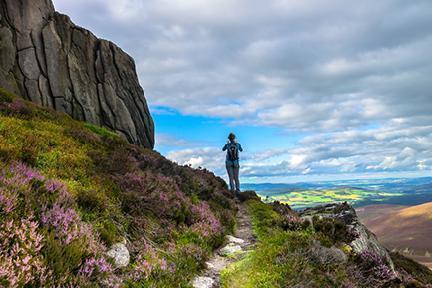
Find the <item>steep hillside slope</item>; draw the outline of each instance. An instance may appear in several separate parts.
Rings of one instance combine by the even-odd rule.
[[[99,39],[89,31],[77,26],[66,16],[55,12],[52,0],[0,0],[0,86],[5,88],[38,104],[64,112],[76,119],[86,121],[93,124],[105,126],[121,134],[131,143],[139,144],[148,148],[154,148],[154,125],[136,73],[134,60],[114,44],[108,41]]]
[[[223,180],[206,171],[176,165],[155,152],[136,145],[130,145],[112,132],[102,128],[74,120],[65,114],[37,106],[0,89],[0,287],[98,287],[184,287],[203,265],[204,261],[214,248],[221,244],[225,233],[233,229],[235,206]],[[121,268],[113,258],[107,256],[107,251],[113,243],[125,243],[130,253],[130,263]]]

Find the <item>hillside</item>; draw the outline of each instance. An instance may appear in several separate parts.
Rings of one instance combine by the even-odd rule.
[[[390,249],[394,249],[403,252],[413,258],[432,267],[432,259],[430,255],[432,252],[432,244],[430,240],[432,233],[432,203],[425,203],[425,204],[408,207],[402,206],[385,205],[383,208],[381,205],[368,206],[358,209],[359,215],[363,222],[369,229],[375,233],[383,244]]]
[[[223,180],[214,176],[211,172],[176,165],[152,150],[129,144],[116,134],[105,129],[75,120],[65,114],[37,106],[1,89],[0,98],[0,287],[66,287],[99,287],[182,287],[201,269],[213,249],[222,243],[224,235],[234,227],[235,206]],[[121,264],[105,254],[114,243],[121,247],[124,242],[130,253],[130,262]]]

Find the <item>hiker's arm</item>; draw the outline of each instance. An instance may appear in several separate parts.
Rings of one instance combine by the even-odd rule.
[[[222,149],[222,151],[223,151],[227,150],[227,146],[229,145],[225,144]]]
[[[239,150],[239,151],[243,152],[243,148],[242,148],[241,144],[238,144],[239,148],[238,146]]]

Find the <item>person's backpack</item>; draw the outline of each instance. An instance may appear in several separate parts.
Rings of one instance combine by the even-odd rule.
[[[228,158],[230,161],[234,161],[239,160],[238,146],[234,143],[230,143],[229,145],[228,143],[227,155],[228,153]]]

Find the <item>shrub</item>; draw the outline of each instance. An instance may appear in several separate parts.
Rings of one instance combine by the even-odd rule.
[[[313,218],[313,226],[316,232],[321,233],[330,239],[334,243],[342,242],[345,243],[350,243],[355,239],[355,235],[352,234],[346,224],[342,221],[338,219],[324,217],[320,218],[315,216]]]
[[[69,244],[72,240],[76,239],[79,234],[78,225],[80,219],[77,213],[74,209],[69,207],[65,207],[57,203],[55,203],[51,209],[47,209],[41,216],[41,222],[48,227],[53,229],[58,237],[59,237],[64,244]]]
[[[85,211],[92,212],[101,212],[108,208],[109,204],[109,200],[106,195],[106,194],[100,191],[90,190],[86,189],[82,189],[84,190],[79,191],[76,198],[77,203],[79,207]]]
[[[39,253],[43,246],[43,237],[38,230],[38,224],[31,218],[27,219],[15,220],[7,220],[0,224],[0,284],[7,286],[13,287],[29,285],[38,286],[43,286],[50,276],[51,272],[45,265],[43,256]]]
[[[105,221],[99,224],[96,224],[96,228],[100,236],[101,240],[109,246],[115,243],[119,238],[118,234],[119,234],[118,230],[116,226],[113,222],[109,221]]]
[[[0,103],[4,102],[9,103],[13,101],[17,96],[11,93],[0,87]]]
[[[32,112],[32,110],[29,104],[23,100],[21,99],[15,98],[10,101],[11,102],[5,101],[7,102],[0,103],[0,112],[1,112],[6,115],[11,115],[21,117],[25,117],[29,116]]]
[[[60,241],[58,241],[56,235],[53,231],[45,233],[47,235],[44,248],[42,252],[49,266],[53,272],[53,282],[68,283],[73,280],[74,273],[79,267],[85,254],[86,242],[81,239],[76,239],[65,245]]]
[[[359,279],[360,283],[364,285],[373,285],[376,287],[382,284],[394,279],[396,275],[389,267],[381,256],[374,252],[373,251],[365,250],[358,255],[357,258],[358,269],[359,269],[361,273]]]

